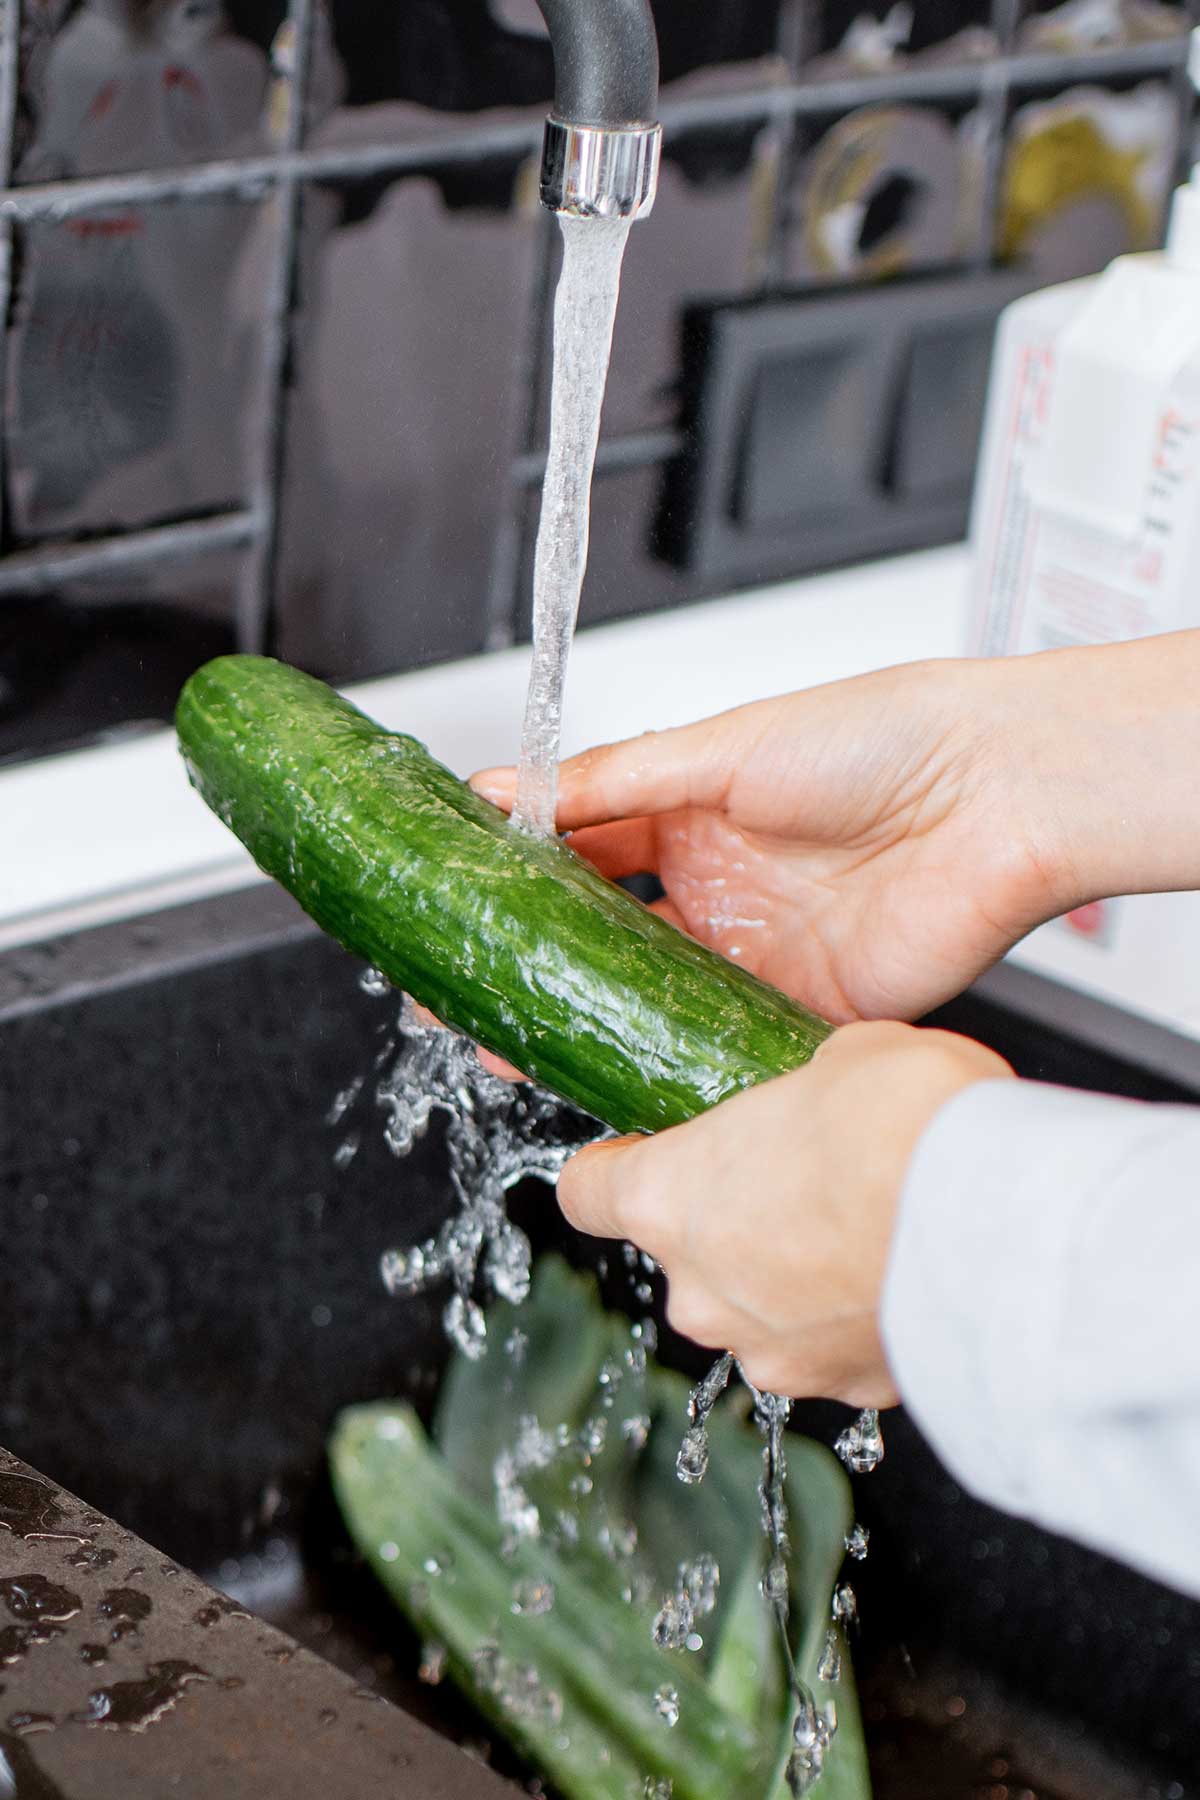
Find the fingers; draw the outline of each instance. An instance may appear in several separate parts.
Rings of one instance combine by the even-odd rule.
[[[496,767],[480,771],[470,777],[469,786],[477,793],[505,812],[511,812],[516,796],[516,769],[509,767]]]
[[[509,1063],[482,1046],[475,1046],[478,1059],[485,1071],[504,1080],[522,1082],[528,1079],[524,1074]],[[414,1023],[424,1028],[441,1030],[445,1028],[435,1014],[409,997]]]
[[[626,1137],[596,1144],[578,1152],[565,1166],[558,1181],[558,1201],[565,1216],[579,1230],[591,1236],[619,1239],[631,1238],[636,1206],[633,1202],[639,1152],[648,1145],[648,1139]]]
[[[590,862],[609,880],[616,881],[632,875],[658,872],[659,858],[655,819],[644,817],[574,830],[570,838],[571,848]]]
[[[478,1060],[485,1071],[504,1080],[515,1082],[525,1082],[529,1079],[513,1065],[479,1045],[475,1048]]]
[[[730,715],[593,749],[564,763],[560,772],[558,817],[561,828],[571,830],[614,820],[635,818],[694,807],[720,807],[737,767],[740,733],[732,723],[738,715]]]
[[[557,819],[560,830],[570,830],[693,807],[721,808],[740,762],[759,739],[774,703],[765,702],[735,710],[704,721],[594,749],[568,760],[561,766]],[[509,811],[515,795],[515,770],[490,768],[472,777],[472,787],[495,804]]]

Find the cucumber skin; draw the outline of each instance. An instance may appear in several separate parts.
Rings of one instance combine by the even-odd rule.
[[[217,658],[194,673],[182,692],[175,719],[191,783],[269,875],[280,882],[323,929],[447,1023],[518,1066],[532,1079],[622,1133],[654,1131],[689,1119],[732,1093],[806,1063],[832,1029],[786,996],[678,931],[601,876],[561,841],[527,837],[410,737],[386,731],[323,683],[272,659],[240,655]]]

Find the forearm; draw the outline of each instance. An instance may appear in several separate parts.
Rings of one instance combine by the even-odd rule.
[[[917,1147],[902,1200],[884,1294],[883,1334],[898,1388],[947,1465],[980,1497],[1109,1552],[1183,1588],[1200,1594],[1200,1348],[1195,1329],[1195,1292],[1200,1263],[1200,1109],[1152,1107],[1022,1083],[977,1084],[944,1107]]]
[[[1200,815],[1195,777],[1200,766],[1200,631],[1189,631],[1108,646],[1066,650],[996,664],[1001,738],[991,753],[1020,760],[1034,848],[1059,911],[1112,894],[1200,889]]]

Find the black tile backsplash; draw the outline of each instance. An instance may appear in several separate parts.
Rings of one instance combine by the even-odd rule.
[[[105,732],[160,723],[170,718],[180,686],[197,663],[235,648],[234,609],[230,602],[244,578],[245,553],[229,552],[60,580],[48,591],[0,596],[0,764],[15,756],[68,747],[87,732]]]
[[[224,13],[219,0],[114,0],[113,4],[27,2],[21,18],[19,99],[14,146],[14,178],[22,182],[51,181],[198,162],[268,148],[272,133],[272,55],[286,16],[285,0],[255,0]]]
[[[278,638],[284,655],[333,677],[369,674],[481,651],[487,638],[488,570],[499,521],[509,501],[513,438],[512,377],[526,341],[537,217],[529,171],[509,161],[489,171],[486,206],[467,206],[456,171],[416,175],[381,183],[313,187],[304,196],[300,294],[295,327],[281,519]]]
[[[0,635],[15,655],[35,631],[40,603],[71,611],[68,658],[106,668],[103,697],[86,681],[55,726],[33,705],[33,683],[9,692],[5,745],[28,753],[147,712],[135,643],[142,624],[63,593],[127,563],[128,604],[178,647],[160,666],[183,672],[207,648],[171,583],[161,592],[146,573],[169,557],[173,584],[190,556],[205,570],[203,619],[244,647],[267,647],[342,679],[463,655],[510,640],[526,628],[557,235],[534,203],[541,118],[552,90],[552,57],[534,0],[412,0],[383,10],[362,0],[11,0],[0,29],[0,61],[20,62],[11,118],[0,81],[0,299],[4,363]],[[1156,241],[1193,110],[1183,77],[1185,12],[1148,1],[1119,11],[1128,31],[1062,39],[1080,13],[1006,0],[919,0],[909,9],[843,0],[653,0],[661,40],[666,158],[657,212],[632,238],[608,401],[585,622],[719,592],[722,576],[662,554],[679,531],[676,468],[698,409],[682,354],[682,319],[700,303],[764,301],[938,266],[982,279],[1006,260],[1026,264],[1030,282],[1099,267],[1116,251]],[[952,471],[918,468],[929,425],[902,446],[907,486],[944,489]],[[1030,109],[1073,93],[1076,113],[1029,146]],[[751,581],[812,566],[776,548],[738,563]],[[1142,106],[1141,138],[1103,126],[1103,108]],[[968,353],[977,405],[979,346]],[[957,406],[955,442],[973,435]],[[851,554],[831,540],[817,561]]]
[[[271,209],[230,195],[193,202],[112,208],[58,222],[36,220],[17,232],[5,419],[9,543],[134,526],[241,505],[253,489],[253,443],[263,430],[260,342],[266,322],[262,274],[271,249]]]

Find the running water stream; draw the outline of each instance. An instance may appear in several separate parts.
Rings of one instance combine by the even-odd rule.
[[[518,1181],[532,1175],[552,1182],[595,1123],[530,1087],[512,1085],[482,1071],[471,1046],[450,1033],[424,1026],[406,1001],[395,1036],[377,1061],[376,1103],[385,1111],[387,1144],[404,1156],[437,1112],[447,1120],[447,1144],[457,1208],[433,1239],[383,1255],[382,1276],[392,1294],[411,1294],[439,1284],[450,1288],[443,1316],[447,1334],[466,1357],[479,1357],[488,1337],[481,1292],[518,1304],[528,1293],[531,1275],[530,1242],[507,1216],[506,1195]],[[535,561],[533,655],[519,760],[514,827],[536,835],[554,835],[564,690],[588,554],[590,497],[628,222],[563,217],[564,262],[556,297],[550,438]],[[830,1625],[817,1675],[823,1696],[816,1698],[795,1669],[789,1625],[789,1559],[785,1437],[791,1402],[748,1384],[763,1437],[762,1518],[768,1548],[762,1591],[776,1618],[796,1707],[788,1785],[795,1796],[807,1795],[820,1780],[838,1720],[832,1694],[841,1670],[841,1630],[856,1617],[854,1590],[842,1584],[832,1596]],[[680,1566],[678,1582],[652,1619],[651,1634],[661,1648],[687,1650],[701,1643],[694,1623],[717,1605],[720,1572],[713,1558],[702,1555]],[[562,1448],[539,1428],[496,1464],[496,1505],[505,1529],[514,1539],[541,1531],[522,1478]],[[709,1462],[708,1422],[714,1407],[740,1366],[726,1353],[694,1391],[676,1466],[680,1481],[691,1486],[704,1480]],[[869,1473],[884,1455],[877,1412],[865,1411],[837,1440],[836,1451],[852,1473]],[[653,1696],[656,1714],[669,1727],[679,1720],[679,1693],[667,1683]],[[516,1596],[516,1610],[547,1610],[555,1604],[552,1586]],[[848,1556],[865,1557],[868,1534],[858,1525],[845,1541]],[[370,971],[363,985],[375,995],[388,992],[383,978]],[[358,1091],[339,1096],[330,1123],[337,1123]],[[334,1160],[352,1158],[358,1140],[347,1138]],[[651,1291],[642,1280],[633,1292],[646,1303]],[[648,1321],[633,1328],[636,1338],[654,1329]],[[621,1424],[626,1436],[640,1421],[636,1415]],[[441,1663],[431,1651],[428,1680]],[[648,1795],[665,1791],[647,1780]]]
[[[621,270],[630,221],[562,216],[563,262],[555,303],[550,437],[535,558],[533,604],[533,657],[520,752],[514,824],[532,834],[550,836],[554,831],[563,704],[567,668],[588,556],[591,487],[619,292]]]

